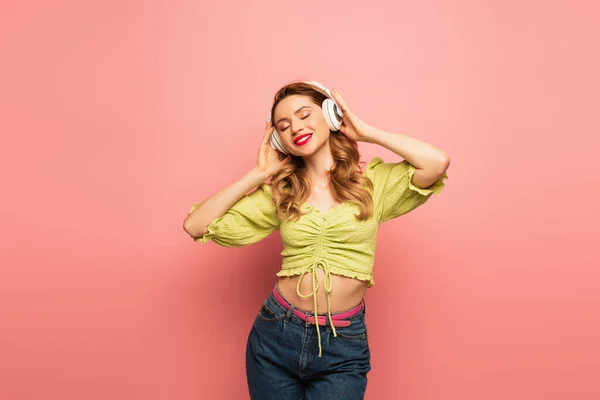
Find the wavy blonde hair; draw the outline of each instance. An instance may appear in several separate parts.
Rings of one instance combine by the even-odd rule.
[[[330,131],[329,143],[334,162],[330,172],[330,185],[335,200],[341,203],[348,202],[356,204],[361,212],[355,216],[360,220],[367,220],[373,215],[373,185],[370,179],[362,175],[363,171],[359,164],[360,155],[356,141],[350,139],[342,133]],[[301,207],[305,202],[310,194],[310,180],[302,157],[291,155],[291,158],[285,166],[272,177],[272,195],[278,218],[281,220],[292,219],[296,221],[302,216]],[[330,96],[311,85],[303,82],[293,82],[283,87],[275,94],[273,105],[271,109],[271,120],[274,121],[274,111],[279,103],[288,96],[295,95],[301,95],[309,97],[316,104],[321,106],[324,100]]]

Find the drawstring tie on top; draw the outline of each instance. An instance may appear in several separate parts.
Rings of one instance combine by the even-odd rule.
[[[319,352],[318,356],[321,357],[322,353],[322,349],[320,332],[318,320],[317,307],[317,291],[320,285],[319,279],[315,270],[319,267],[325,271],[324,286],[326,293],[328,305],[328,309],[327,316],[329,319],[334,336],[337,337],[337,333],[332,321],[331,312],[331,306],[330,295],[332,288],[330,266],[326,260],[318,260],[302,271],[297,286],[297,295],[304,298],[310,297],[312,295],[314,299],[314,320],[317,330]],[[300,285],[305,274],[310,271],[312,272],[312,283],[313,291],[305,296],[300,292]]]

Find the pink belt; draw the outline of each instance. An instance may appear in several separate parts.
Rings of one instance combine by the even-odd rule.
[[[346,327],[351,325],[351,321],[345,319],[357,314],[363,307],[363,300],[360,304],[347,311],[331,315],[331,319],[333,320],[333,325],[336,326]],[[304,321],[314,325],[314,316],[305,313],[295,308],[294,307],[293,314],[297,316]],[[273,294],[275,298],[286,310],[290,310],[290,305],[279,293],[275,285],[273,290]],[[327,322],[326,316],[317,316],[318,324],[322,326],[326,326]]]

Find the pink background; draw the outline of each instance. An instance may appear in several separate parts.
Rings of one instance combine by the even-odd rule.
[[[274,284],[282,245],[278,232],[254,246],[234,249],[193,242],[181,228],[189,207],[239,178],[254,165],[272,95],[282,85],[294,79],[312,79],[337,88],[360,118],[380,128],[414,136],[447,150],[453,159],[443,193],[412,213],[381,225],[376,258],[374,287],[367,295],[369,336],[373,356],[366,399],[458,400],[533,399],[600,399],[600,264],[597,257],[599,184],[598,166],[599,6],[593,1],[302,1],[222,2],[218,1],[5,1],[0,12],[0,104],[2,212],[0,287],[0,399],[44,399],[247,399],[244,365],[245,340],[258,308]],[[388,162],[400,157],[375,145],[361,143],[363,161],[379,154]]]

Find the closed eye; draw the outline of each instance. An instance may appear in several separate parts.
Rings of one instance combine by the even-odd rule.
[[[311,115],[309,114],[305,116],[306,117],[300,118],[303,120],[309,117]],[[285,128],[281,129],[282,133],[284,131],[289,127],[287,125]]]

